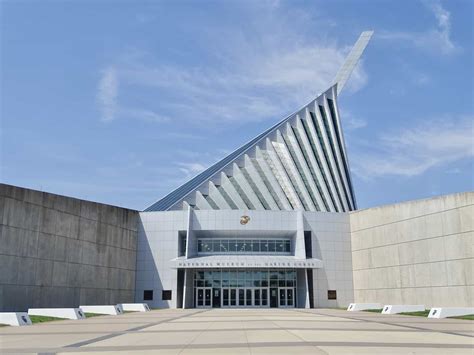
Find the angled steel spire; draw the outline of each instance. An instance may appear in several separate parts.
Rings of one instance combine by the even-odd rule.
[[[353,48],[331,87],[297,111],[276,124],[150,206],[144,211],[160,211],[185,209],[190,206],[196,209],[293,210],[344,212],[357,209],[337,103],[337,97],[350,75],[367,44],[373,32],[363,32]]]
[[[333,83],[337,85],[337,94],[339,94],[342,90],[348,80],[370,40],[374,32],[375,31],[365,31],[361,33],[359,38],[352,48],[343,65],[340,69],[335,78]]]

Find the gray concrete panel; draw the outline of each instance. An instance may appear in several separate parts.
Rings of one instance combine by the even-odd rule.
[[[112,299],[117,303],[132,302],[135,285],[136,254],[137,244],[137,212],[125,209],[8,185],[0,183],[0,311],[22,311],[34,307],[77,307],[82,299],[91,303],[101,304]]]
[[[474,193],[467,192],[373,208],[350,213],[355,301],[361,303],[376,302],[384,304],[423,304],[427,307],[437,306],[472,307],[474,302],[471,292],[474,282]]]

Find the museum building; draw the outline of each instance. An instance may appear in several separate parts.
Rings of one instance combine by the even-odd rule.
[[[349,217],[348,212],[357,209],[353,190],[337,101],[338,96],[372,36],[372,32],[363,32],[330,87],[306,105],[158,201],[141,213],[138,235],[136,298],[157,307],[308,307],[333,306],[350,302],[353,294]]]
[[[338,106],[338,97],[372,36],[372,32],[363,32],[329,88],[307,104],[144,210],[138,211],[0,183],[0,311],[25,311],[31,308],[71,307],[138,302],[145,302],[152,308],[290,308],[347,307],[351,302],[368,303],[422,305],[426,307],[474,307],[474,192],[465,192],[359,210],[356,202]]]

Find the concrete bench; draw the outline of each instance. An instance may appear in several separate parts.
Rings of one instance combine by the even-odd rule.
[[[44,316],[71,319],[77,320],[78,319],[86,319],[84,312],[77,308],[33,308],[28,310],[28,314],[31,316],[32,315]]]
[[[472,307],[464,307],[466,308],[458,307],[433,307],[435,308],[431,308],[428,318],[442,318],[460,316],[474,314],[474,308]]]
[[[32,323],[28,315],[28,313],[24,312],[0,312],[0,324],[6,324],[12,326],[20,326],[31,325]]]
[[[124,311],[125,311],[146,312],[151,310],[150,309],[149,306],[145,303],[124,303],[118,305],[121,306],[123,310]]]
[[[412,312],[425,311],[425,306],[423,305],[385,305],[382,310],[382,314],[396,314],[406,312]]]
[[[85,313],[95,313],[100,314],[115,315],[119,315],[123,313],[122,307],[119,305],[82,305],[78,307]]]
[[[372,309],[382,309],[382,304],[378,303],[352,303],[348,306],[347,311],[360,311]]]

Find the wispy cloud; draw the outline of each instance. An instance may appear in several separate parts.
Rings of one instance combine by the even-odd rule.
[[[102,71],[98,86],[98,89],[96,97],[99,108],[101,112],[101,120],[105,122],[110,122],[120,117],[131,118],[152,122],[163,122],[168,121],[168,117],[163,116],[147,109],[139,109],[119,106],[118,97],[120,84],[118,70],[113,66],[109,66]]]
[[[444,8],[439,0],[427,0],[422,2],[430,12],[431,11],[436,20],[436,27],[427,30],[423,32],[388,31],[384,31],[378,34],[378,38],[390,40],[399,40],[407,42],[418,48],[438,54],[450,55],[459,51],[460,47],[453,42],[451,38],[451,13]]]
[[[261,7],[269,7],[252,13],[264,14],[249,19],[249,29],[228,25],[206,30],[202,36],[206,38],[203,50],[209,59],[204,66],[198,61],[193,65],[166,64],[154,55],[146,54],[123,61],[118,68],[122,87],[144,90],[152,96],[160,99],[154,100],[151,107],[162,116],[199,123],[206,122],[251,122],[278,118],[305,104],[319,93],[327,89],[349,51],[352,44],[340,46],[335,40],[307,31],[320,23],[307,14],[290,15],[277,1],[254,5]],[[362,64],[356,68],[346,89],[347,93],[357,91],[367,83],[367,77]]]
[[[186,179],[187,178],[191,177],[205,170],[206,168],[205,166],[199,163],[187,163],[181,162],[183,163],[177,163],[178,167],[179,165],[179,170],[186,175]]]
[[[162,106],[181,117],[189,117],[201,121],[257,121],[286,113],[304,104],[320,92],[328,88],[334,75],[344,60],[347,48],[311,44],[287,45],[283,43],[273,46],[268,46],[263,52],[253,47],[256,43],[246,43],[241,45],[225,60],[233,62],[225,66],[233,69],[171,67],[162,65],[150,66],[138,65],[122,69],[122,74],[130,84],[137,85],[163,92],[172,97]],[[354,74],[353,79],[348,86],[349,91],[357,91],[367,83],[367,76],[359,67]],[[253,53],[252,55],[242,58],[242,53]],[[265,41],[264,34],[260,40]]]
[[[143,121],[154,122],[165,122],[169,120],[169,118],[158,114],[153,111],[145,109],[124,108],[120,108],[119,112],[122,117],[127,118],[133,118],[138,119]]]
[[[435,120],[427,120],[422,124],[397,131],[388,132],[368,142],[359,142],[352,146],[352,166],[355,174],[364,179],[370,179],[390,175],[394,175],[410,177],[422,174],[429,169],[443,166],[464,159],[472,158],[474,154],[473,136],[474,118],[470,117],[447,117]]]
[[[119,81],[117,75],[116,68],[110,66],[102,71],[102,75],[99,82],[97,96],[97,101],[101,110],[102,116],[102,121],[112,121],[116,116],[118,106],[117,101],[118,92],[119,88]]]
[[[367,120],[364,119],[359,117],[354,116],[350,111],[340,108],[341,114],[342,119],[343,117],[343,128],[348,131],[351,131],[366,127],[368,124]]]

